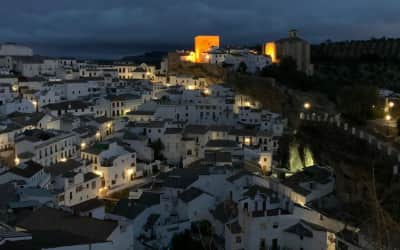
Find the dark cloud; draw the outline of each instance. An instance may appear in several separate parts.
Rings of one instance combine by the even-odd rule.
[[[300,30],[302,36],[313,42],[317,42],[328,39],[337,40],[359,39],[384,36],[399,37],[400,17],[397,13],[400,8],[400,2],[396,0],[328,0],[305,0],[301,1],[289,0],[272,1],[268,0],[166,0],[162,1],[158,0],[47,0],[2,0],[0,11],[0,40],[17,42],[31,45],[41,53],[59,54],[61,55],[104,56],[108,57],[139,53],[145,50],[191,47],[193,36],[197,34],[221,34],[223,44],[255,44],[285,36],[287,30],[294,27]]]

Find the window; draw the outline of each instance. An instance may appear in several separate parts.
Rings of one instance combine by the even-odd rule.
[[[236,240],[235,238],[236,243],[241,243],[241,236],[236,236]]]
[[[91,184],[91,188],[94,189],[96,188],[96,181],[93,181]]]

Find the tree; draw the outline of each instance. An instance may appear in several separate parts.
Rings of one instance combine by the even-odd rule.
[[[184,250],[188,249],[197,250],[202,250],[204,249],[200,241],[196,240],[193,239],[189,230],[187,230],[182,233],[174,235],[171,242],[172,248],[174,250]]]
[[[374,118],[374,108],[372,107],[377,107],[379,103],[379,95],[378,88],[373,86],[365,86],[357,85],[355,86],[343,87],[340,91],[337,97],[337,103],[340,110],[347,118],[356,122],[365,124],[366,120]]]
[[[276,64],[266,67],[261,71],[261,75],[267,77],[272,77],[282,84],[295,89],[299,89],[307,91],[309,90],[313,90],[317,84],[314,85],[315,79],[308,76],[303,72],[297,70],[297,65],[293,58],[289,57],[285,57],[281,59],[280,63],[276,65]]]
[[[242,60],[238,66],[237,72],[238,71],[240,73],[247,73],[247,66]]]
[[[157,160],[164,160],[165,158],[162,153],[162,152],[164,149],[165,148],[163,143],[162,143],[160,139],[158,139],[158,140],[149,144],[149,148],[150,147],[153,149],[154,153],[154,159]]]

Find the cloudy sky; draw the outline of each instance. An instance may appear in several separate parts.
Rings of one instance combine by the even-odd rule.
[[[220,34],[224,45],[256,44],[286,36],[287,30],[291,28],[297,28],[303,38],[315,43],[329,39],[334,40],[367,39],[373,37],[400,37],[400,0],[394,0],[237,0],[70,0],[1,0],[0,9],[0,42],[17,42],[32,46],[37,53],[51,55],[99,57],[118,57],[124,55],[131,55],[151,50],[166,50],[192,47],[192,37],[197,34]]]

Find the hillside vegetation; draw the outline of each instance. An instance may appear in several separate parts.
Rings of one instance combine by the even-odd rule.
[[[316,76],[324,79],[328,79],[346,84],[358,83],[361,84],[387,88],[400,91],[400,39],[390,39],[382,38],[380,39],[374,39],[359,41],[327,42],[317,45],[312,45],[311,53],[312,63],[314,64]]]
[[[400,180],[399,176],[393,175],[393,167],[396,163],[396,159],[388,158],[369,145],[366,141],[351,136],[342,130],[332,126],[322,126],[318,124],[307,123],[300,126],[295,139],[303,148],[307,147],[311,149],[315,160],[319,164],[327,164],[335,169],[336,181],[336,194],[340,201],[340,205],[336,207],[332,207],[330,213],[336,214],[336,216],[351,224],[355,224],[360,227],[371,233],[377,242],[393,246],[399,247],[400,243],[396,235],[400,235],[400,215],[399,211],[400,205],[400,201],[398,198],[400,194]]]
[[[184,62],[180,61],[179,57],[177,53],[168,53],[168,74],[183,74],[192,75],[196,77],[202,77],[207,79],[209,83],[223,83],[226,77],[226,73],[225,69],[215,64],[197,63]]]

